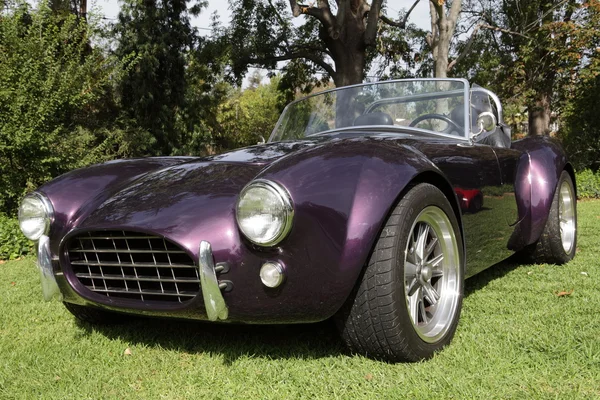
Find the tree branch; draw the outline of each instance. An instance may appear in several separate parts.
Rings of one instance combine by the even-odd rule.
[[[321,23],[328,33],[333,39],[337,39],[339,36],[339,31],[336,35],[336,18],[331,11],[327,0],[319,0],[316,7],[309,5],[298,4],[297,0],[290,0],[290,4],[294,18],[304,14],[317,18]]]
[[[421,0],[416,0],[406,14],[401,22],[396,22],[392,20],[386,16],[382,14],[380,17],[381,20],[388,25],[396,27],[403,29],[405,29],[410,15],[420,1]]]
[[[300,16],[301,12],[300,7],[297,2],[297,0],[290,0],[290,4],[294,18]]]
[[[364,42],[366,46],[374,45],[376,40],[378,20],[379,20],[381,10],[382,0],[372,0],[371,6],[369,11],[368,18],[367,27],[364,36]]]
[[[529,39],[529,37],[517,32],[511,31],[501,28],[482,23],[481,23],[476,26],[471,35],[463,51],[456,59],[449,63],[448,68],[447,66],[447,71],[451,71],[453,67],[465,57],[470,51],[475,38],[481,28],[488,29],[514,35],[522,36],[523,37]]]
[[[483,28],[501,32],[505,33],[522,37],[527,39],[531,39],[532,38],[528,36],[518,32],[512,31],[498,27],[489,25],[487,24],[480,24],[480,27]]]
[[[458,57],[448,64],[447,71],[451,71],[454,66],[459,62],[469,53],[475,38],[479,31],[481,27],[481,23],[475,27],[475,28],[472,33],[465,47],[465,48]]]
[[[285,54],[280,56],[268,57],[261,59],[249,59],[247,64],[259,64],[263,65],[268,62],[273,62],[286,61],[298,58],[302,58],[310,60],[323,69],[333,78],[336,76],[336,72],[331,65],[330,65],[323,60],[319,58],[314,54],[308,51],[298,51],[291,53]]]
[[[452,25],[451,24],[451,29],[453,32],[461,11],[462,7],[462,0],[453,0],[448,18],[448,19]]]
[[[273,0],[268,0],[268,2],[274,13],[275,13],[276,17],[281,25],[283,27],[287,28],[287,24],[286,22],[280,14],[276,7],[274,5],[272,1]],[[291,47],[289,40],[288,41],[287,35],[284,39],[286,44],[289,47],[287,48]]]

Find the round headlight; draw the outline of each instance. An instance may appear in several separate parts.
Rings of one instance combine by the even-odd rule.
[[[239,228],[250,241],[261,246],[273,246],[285,238],[291,228],[294,213],[290,196],[284,187],[274,182],[266,180],[255,180],[243,189],[238,200],[236,210],[236,216]]]
[[[36,192],[27,195],[22,201],[18,213],[18,217],[21,230],[26,237],[31,240],[37,240],[43,235],[48,233],[54,216],[53,213],[53,208],[48,198],[41,194]]]

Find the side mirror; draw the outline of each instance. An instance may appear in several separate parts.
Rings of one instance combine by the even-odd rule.
[[[482,112],[477,119],[477,126],[480,130],[479,134],[480,133],[493,131],[497,125],[497,120],[495,115],[491,112]]]

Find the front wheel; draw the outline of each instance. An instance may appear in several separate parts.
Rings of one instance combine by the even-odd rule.
[[[390,361],[417,361],[429,358],[450,342],[456,330],[462,305],[464,276],[464,256],[462,240],[457,220],[449,201],[437,187],[429,184],[418,184],[408,191],[392,212],[382,231],[359,283],[353,294],[336,317],[337,324],[344,342],[355,352]]]

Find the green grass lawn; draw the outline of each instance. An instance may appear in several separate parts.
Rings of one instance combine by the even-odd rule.
[[[579,251],[575,260],[565,266],[543,265],[516,265],[508,261],[468,280],[462,317],[454,342],[430,361],[414,364],[389,364],[346,353],[330,323],[301,326],[223,326],[167,320],[141,320],[116,328],[99,328],[77,323],[59,302],[43,303],[37,272],[31,259],[3,263],[0,270],[0,399],[24,398],[65,399],[131,398],[150,399],[360,398],[371,399],[406,398],[456,399],[554,398],[600,398],[600,270],[600,201],[579,202]],[[560,292],[573,290],[569,296],[556,296]]]

